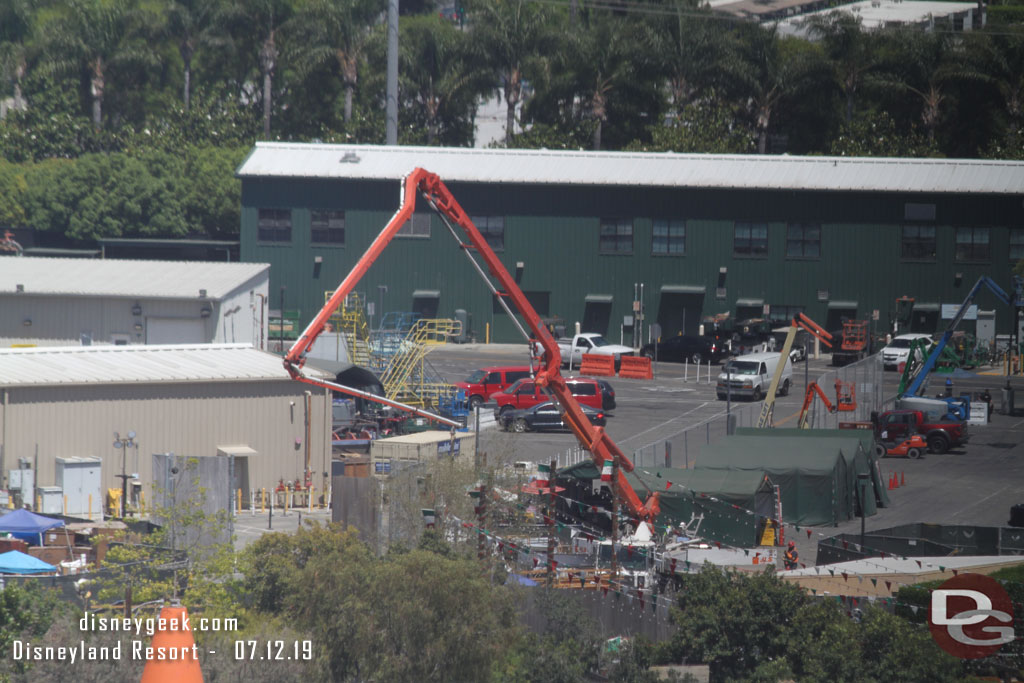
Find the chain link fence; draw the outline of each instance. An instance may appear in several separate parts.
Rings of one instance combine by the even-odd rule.
[[[739,427],[756,427],[762,408],[761,402],[737,404],[733,402],[727,415],[723,413],[692,426],[673,435],[637,449],[632,454],[633,463],[639,467],[668,467],[689,468],[695,465],[704,447],[716,443]],[[885,397],[883,390],[883,370],[880,355],[876,354],[855,363],[828,371],[816,377],[807,378],[817,384],[833,404],[837,406],[836,379],[848,384],[854,393],[855,410],[829,412],[819,399],[813,401],[808,413],[808,428],[835,429],[841,421],[869,421],[872,411],[881,411],[895,400],[893,396]],[[778,427],[796,428],[798,418],[788,419],[780,415],[776,407],[773,423]],[[799,368],[794,370],[794,385],[802,385]]]

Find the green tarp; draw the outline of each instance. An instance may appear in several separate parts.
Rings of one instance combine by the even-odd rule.
[[[858,453],[864,454],[858,438],[847,440],[855,447],[847,446],[848,454],[844,453],[839,440],[831,438],[811,439],[803,435],[767,434],[753,435],[734,435],[705,448],[697,464],[697,470],[731,470],[765,472],[779,488],[782,501],[783,520],[790,523],[809,525],[834,524],[853,518],[855,512],[856,492],[856,474],[858,467],[866,467],[866,461],[857,465]]]
[[[775,518],[775,487],[763,472],[719,470],[692,470],[673,468],[639,468],[625,476],[641,499],[646,499],[650,492],[659,492],[661,512],[655,522],[658,532],[664,532],[666,527],[670,527],[677,533],[681,532],[680,524],[686,525],[696,535],[707,540],[738,547],[758,546],[766,518]],[[591,463],[581,463],[558,472],[559,481],[570,478],[588,482],[600,479],[599,470]]]
[[[749,428],[736,428],[735,435],[740,436],[796,437],[815,439],[831,439],[839,446],[848,466],[848,471],[854,474],[852,485],[857,486],[856,476],[866,472],[870,477],[870,485],[865,500],[866,515],[874,515],[878,508],[886,508],[891,504],[887,491],[887,483],[883,480],[874,450],[874,439],[872,430],[826,429],[804,429],[790,428],[761,429]]]

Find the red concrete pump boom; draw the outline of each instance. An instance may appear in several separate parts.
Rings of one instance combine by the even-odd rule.
[[[334,312],[414,212],[417,192],[439,214],[460,247],[528,341],[536,341],[543,350],[540,355],[541,367],[536,371],[535,382],[557,400],[564,411],[566,421],[583,448],[590,451],[599,470],[609,459],[618,464],[616,486],[633,516],[642,521],[651,521],[660,511],[658,492],[653,492],[643,502],[624,475],[635,467],[600,426],[593,426],[583,412],[560,373],[561,357],[557,343],[513,278],[439,177],[419,167],[404,179],[402,205],[285,356],[284,365],[294,379],[356,395],[423,415],[448,425],[456,423],[431,413],[336,384],[307,377],[301,371],[307,352]],[[510,299],[529,329],[529,333],[517,322],[505,300]],[[496,286],[473,256],[474,251],[480,255]],[[453,224],[460,228],[470,243],[463,242]]]

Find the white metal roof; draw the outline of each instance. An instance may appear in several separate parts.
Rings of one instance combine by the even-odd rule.
[[[940,568],[962,570],[972,567],[1003,564],[1010,565],[1024,563],[1024,556],[953,556],[908,558],[898,557],[873,558],[862,560],[855,560],[814,567],[808,567],[780,572],[781,577],[809,577],[829,575],[829,570],[836,572],[845,572],[851,575],[888,574],[918,574],[942,570]]]
[[[686,154],[408,147],[259,142],[236,172],[242,178],[304,178],[396,180],[396,198],[401,178],[419,166],[439,175],[445,182],[460,182],[759,189],[788,189],[834,191],[876,191],[1016,194],[1024,192],[1024,162],[980,160]]]
[[[842,12],[861,18],[861,25],[864,30],[878,29],[894,23],[909,24],[921,24],[953,15],[966,13],[977,8],[977,3],[963,2],[947,2],[939,0],[863,0],[836,7],[787,18],[779,22],[780,31],[786,34],[801,35],[806,33],[803,25],[809,17],[822,16],[835,12]]]
[[[195,262],[99,259],[17,257],[6,257],[0,263],[0,293],[15,293],[19,284],[27,295],[39,294],[77,296],[105,296],[173,299],[178,298],[198,298],[204,288],[208,299],[217,300],[225,297],[240,286],[269,269],[269,264],[255,263]]]
[[[280,356],[258,350],[246,344],[175,344],[169,345],[88,346],[0,349],[0,387],[67,385],[167,383],[220,381],[225,382],[289,379]],[[312,377],[327,378],[329,374],[308,367],[305,372]]]

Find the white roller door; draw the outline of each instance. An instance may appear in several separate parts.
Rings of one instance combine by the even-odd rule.
[[[205,343],[209,341],[206,335],[204,319],[174,318],[157,318],[151,317],[146,319],[146,344],[155,344]]]

